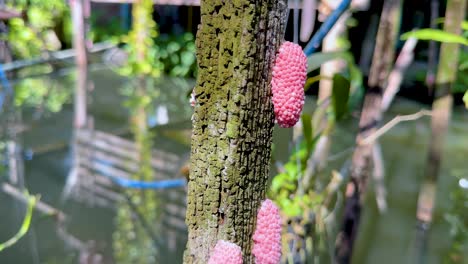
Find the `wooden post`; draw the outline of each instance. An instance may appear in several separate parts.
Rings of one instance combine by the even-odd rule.
[[[86,108],[87,68],[87,55],[85,43],[84,9],[83,0],[70,0],[70,4],[72,13],[73,33],[73,46],[76,51],[75,61],[77,66],[77,74],[74,107],[74,124],[75,128],[84,128],[86,124]]]

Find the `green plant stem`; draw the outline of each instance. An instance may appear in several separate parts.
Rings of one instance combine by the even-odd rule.
[[[9,247],[13,245],[18,241],[26,234],[29,229],[31,223],[33,212],[33,210],[38,199],[36,196],[30,196],[29,194],[25,193],[25,194],[28,198],[28,206],[25,218],[24,219],[21,227],[19,231],[11,238],[5,242],[1,244],[0,245],[0,252]]]

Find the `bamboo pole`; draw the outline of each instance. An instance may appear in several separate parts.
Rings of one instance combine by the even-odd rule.
[[[359,132],[356,138],[357,143],[375,133],[382,116],[382,106],[381,108],[382,95],[385,90],[387,81],[394,59],[394,49],[400,22],[400,17],[402,0],[386,0],[383,4],[383,8],[380,20],[372,62],[368,80],[368,84],[369,88],[366,94],[362,111],[359,123]],[[373,144],[364,145],[358,144],[352,158],[351,173],[351,181],[348,185],[346,195],[345,212],[343,220],[343,229],[339,238],[336,255],[337,254],[338,263],[349,263],[362,212],[362,206],[368,183],[369,176],[372,174],[372,162]]]
[[[390,73],[388,79],[387,86],[383,95],[382,102],[382,111],[385,112],[388,108],[399,90],[402,82],[404,73],[412,62],[414,57],[414,49],[417,43],[417,39],[413,38],[409,38],[405,43],[397,59],[393,69]]]
[[[437,72],[436,82],[435,99],[433,103],[433,113],[431,121],[431,129],[432,133],[429,152],[428,161],[426,169],[426,181],[422,188],[418,208],[418,219],[427,222],[431,222],[434,197],[433,194],[427,201],[424,196],[425,191],[434,188],[429,185],[435,186],[440,169],[443,148],[445,137],[448,131],[448,126],[450,121],[453,102],[451,91],[451,87],[456,79],[458,60],[460,48],[459,44],[449,43],[442,43],[441,47],[439,64]],[[466,0],[449,0],[447,6],[446,19],[444,27],[444,31],[456,34],[461,34],[461,26],[466,8]]]
[[[426,75],[426,84],[430,93],[432,94],[434,90],[435,78],[435,72],[437,65],[437,52],[439,44],[435,41],[429,41],[428,58],[428,69]],[[431,12],[430,16],[431,22],[431,28],[437,28],[437,22],[436,20],[439,16],[439,0],[430,0]]]
[[[456,79],[460,48],[459,44],[451,43],[442,43],[440,51],[440,57],[435,84],[435,99],[432,106],[431,132],[432,132],[428,158],[425,171],[425,178],[420,191],[418,199],[417,216],[419,231],[417,245],[419,252],[419,263],[425,263],[425,249],[427,241],[427,231],[430,227],[432,220],[437,187],[437,181],[439,176],[445,139],[450,121],[453,102],[451,92],[451,88]],[[461,34],[461,24],[465,17],[467,4],[467,0],[448,0],[443,31],[459,35]]]
[[[385,0],[378,32],[376,46],[370,71],[368,84],[369,88],[366,95],[359,125],[360,130],[355,141],[359,142],[376,131],[381,118],[382,112],[381,108],[382,94],[384,93],[394,58],[394,48],[400,22],[401,0]],[[370,164],[369,163],[372,147],[359,145],[356,150],[353,156],[353,162],[351,176],[360,186],[357,186],[362,197],[366,189]]]
[[[80,145],[91,147],[95,149],[100,149],[108,153],[112,153],[115,158],[119,157],[125,159],[129,159],[136,162],[139,156],[135,143],[115,136],[109,135],[107,133],[99,132],[92,133],[91,131],[81,130],[76,135],[77,140]],[[152,155],[151,164],[154,168],[168,172],[174,171],[179,167],[177,167],[180,160],[175,154],[154,150],[152,150]]]

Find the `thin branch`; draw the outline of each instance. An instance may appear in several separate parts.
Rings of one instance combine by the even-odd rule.
[[[420,110],[420,111],[413,114],[405,115],[398,115],[386,124],[380,128],[372,134],[367,137],[363,139],[358,141],[357,144],[362,146],[366,145],[370,145],[374,143],[375,141],[389,130],[401,122],[412,121],[416,120],[424,116],[432,116],[432,112],[428,110]]]
[[[416,38],[409,38],[405,43],[397,59],[393,69],[389,74],[387,86],[383,95],[381,106],[383,113],[387,110],[394,97],[400,88],[404,73],[413,60],[414,54],[414,49],[417,43],[418,42]]]
[[[343,156],[350,154],[355,150],[355,146],[354,145],[352,146],[347,148],[331,155],[327,158],[327,162],[335,161]]]
[[[53,52],[51,52],[49,57],[38,57],[30,59],[20,60],[15,61],[8,63],[3,64],[3,70],[6,72],[20,69],[25,67],[32,66],[38,64],[57,61],[64,60],[76,56],[76,50],[72,49],[64,50]],[[89,51],[91,53],[95,53],[115,47],[115,44],[108,42],[104,42],[100,43],[96,43]]]
[[[40,212],[47,215],[57,217],[55,218],[59,221],[63,221],[65,218],[65,214],[59,210],[43,202],[38,199],[34,204],[34,208]],[[27,203],[29,202],[29,197],[27,196],[19,190],[11,185],[6,183],[3,183],[2,188],[3,191],[11,196],[16,199]]]
[[[38,200],[38,197],[34,196],[30,196],[29,194],[25,194],[23,195],[27,196],[27,201],[28,205],[26,214],[20,229],[13,237],[2,243],[0,243],[0,252],[9,247],[13,245],[23,237],[28,231],[30,226],[33,213],[33,210],[35,205]]]
[[[435,41],[430,41],[428,51],[428,61],[426,77],[426,84],[428,88],[430,94],[432,94],[434,90],[437,61],[438,53],[437,55],[439,44]],[[435,29],[437,28],[437,24],[436,20],[439,15],[439,0],[430,0],[431,9],[430,16],[431,24],[431,28]]]

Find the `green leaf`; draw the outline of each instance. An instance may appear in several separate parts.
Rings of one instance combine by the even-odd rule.
[[[462,71],[468,69],[468,60],[466,61],[462,61],[459,66],[459,70]]]
[[[468,21],[462,21],[461,28],[466,31],[468,31]]]
[[[281,201],[280,201],[283,211],[287,216],[291,217],[300,216],[302,213],[302,211],[299,205],[293,201],[287,200],[283,200]]]
[[[465,104],[466,108],[468,108],[468,91],[466,92],[465,93],[463,97],[463,100]]]
[[[403,34],[401,37],[402,40],[406,40],[410,38],[415,38],[421,40],[429,40],[442,42],[447,43],[455,43],[464,45],[468,46],[468,39],[467,39],[462,36],[447,32],[437,29],[422,29],[413,31]]]
[[[306,81],[306,82],[304,86],[304,90],[305,92],[315,83],[323,79],[330,79],[325,76],[319,75],[311,77],[309,77]]]
[[[354,61],[353,63],[349,63],[350,81],[351,82],[350,87],[352,93],[356,92],[358,89],[362,88],[363,80],[362,72],[360,70],[357,65],[354,64]]]
[[[468,21],[462,21],[461,26],[462,29],[466,31],[468,30]],[[439,24],[443,24],[445,22],[445,18],[443,17],[439,18],[438,17],[435,21],[435,23]]]
[[[348,79],[339,74],[335,74],[333,77],[332,101],[332,104],[335,115],[335,120],[340,120],[344,115],[347,112],[350,88],[350,83]]]
[[[37,201],[37,198],[26,193],[26,195],[28,198],[28,207],[27,212],[20,229],[14,236],[5,242],[1,244],[0,245],[0,252],[9,247],[13,245],[26,234],[29,229],[31,223],[33,211],[35,205]]]
[[[306,143],[307,148],[307,152],[310,153],[312,150],[313,146],[313,142],[312,123],[312,119],[311,115],[307,114],[302,114],[301,118],[302,120],[303,129],[303,133]]]
[[[348,104],[348,110],[351,111],[360,107],[360,106],[365,94],[365,90],[364,87],[361,86],[356,89],[351,89],[351,92]]]
[[[292,176],[290,177],[295,178],[297,175],[299,171],[295,162],[289,162],[285,164],[284,168],[288,176]]]
[[[289,175],[285,173],[280,173],[274,177],[272,181],[271,188],[272,192],[276,193],[280,192],[279,191],[283,186],[289,179]]]

